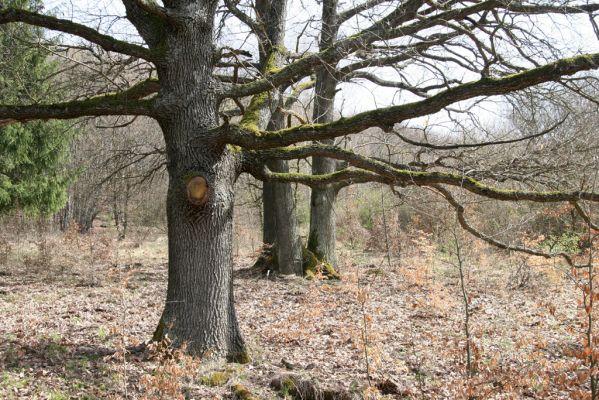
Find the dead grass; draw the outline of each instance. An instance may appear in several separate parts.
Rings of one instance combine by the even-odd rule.
[[[231,386],[239,383],[264,400],[282,396],[268,387],[273,378],[289,371],[327,387],[340,387],[371,398],[484,399],[568,399],[575,390],[587,390],[585,381],[567,387],[554,378],[570,370],[580,346],[579,293],[559,265],[528,265],[529,277],[518,281],[520,261],[475,248],[471,254],[466,274],[469,295],[476,376],[466,379],[462,325],[463,319],[458,275],[432,246],[423,245],[403,254],[401,265],[389,269],[382,255],[344,253],[341,282],[307,281],[296,278],[259,279],[241,271],[253,263],[250,257],[238,257],[235,285],[238,314],[253,360],[250,364],[223,366],[191,359],[180,354],[163,357],[164,351],[130,354],[123,350],[149,339],[158,321],[166,288],[165,239],[156,232],[119,243],[101,235],[83,236],[52,236],[46,239],[46,253],[40,252],[37,239],[15,243],[5,240],[2,245],[4,261],[0,269],[0,398],[13,399],[179,398],[212,399],[231,398]],[[394,393],[383,396],[377,388],[391,388]],[[223,379],[211,380],[215,373],[227,373]],[[42,254],[48,260],[35,259]]]

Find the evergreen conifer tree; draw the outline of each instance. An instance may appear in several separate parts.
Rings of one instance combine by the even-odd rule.
[[[63,121],[34,121],[0,126],[0,214],[19,209],[31,214],[50,214],[62,206],[66,199],[66,186],[68,182],[69,173],[66,169],[66,164],[72,131],[69,124]],[[57,63],[49,59],[49,53],[39,46],[31,46],[43,40],[43,29],[24,24],[0,25],[0,103],[40,104],[55,101],[60,97],[47,78],[58,69]],[[0,6],[12,6],[36,11],[41,8],[40,2],[27,0],[0,0]]]

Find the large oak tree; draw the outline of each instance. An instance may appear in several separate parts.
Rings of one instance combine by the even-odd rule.
[[[324,1],[318,51],[299,45],[307,29],[292,29],[295,38],[283,40],[285,13],[290,8],[297,18],[300,3],[283,0],[262,0],[252,3],[187,0],[165,0],[161,3],[142,0],[122,0],[129,23],[136,29],[140,42],[127,41],[79,22],[4,4],[0,9],[0,24],[24,23],[78,37],[88,45],[66,41],[74,49],[86,49],[93,55],[106,54],[118,67],[101,69],[101,76],[120,73],[127,78],[109,80],[111,84],[83,85],[86,91],[62,102],[26,101],[0,105],[0,123],[99,116],[144,116],[156,119],[164,135],[169,179],[167,202],[169,250],[168,294],[155,339],[168,335],[177,346],[185,343],[190,353],[224,355],[240,361],[247,357],[234,310],[232,284],[232,225],[235,181],[244,171],[264,181],[284,183],[297,182],[316,188],[318,197],[349,184],[374,181],[394,186],[429,186],[445,197],[456,209],[462,225],[485,241],[495,241],[474,229],[464,217],[464,211],[449,186],[494,199],[510,201],[560,202],[599,201],[599,194],[587,190],[538,192],[494,186],[496,182],[449,171],[427,169],[368,157],[335,145],[334,139],[379,127],[394,136],[394,125],[443,111],[451,113],[460,105],[553,82],[562,82],[578,73],[599,67],[599,53],[556,52],[551,45],[552,37],[541,32],[552,16],[570,14],[578,26],[586,17],[592,30],[599,4],[570,2],[383,0],[368,0],[351,4]],[[398,103],[349,116],[336,119],[331,106],[337,83],[365,80],[406,93]],[[284,107],[304,90],[310,90],[316,73],[318,101],[314,109],[314,123],[284,124],[293,113]],[[254,38],[255,60],[247,60],[248,48],[231,46],[221,35],[226,22],[246,27]],[[317,159],[313,175],[277,171],[276,161],[309,158]],[[146,65],[147,80],[124,72],[131,65]],[[342,161],[345,168],[338,170],[326,164],[328,159]],[[294,52],[285,48],[282,43],[299,43]],[[394,68],[398,73],[389,77],[388,68]]]

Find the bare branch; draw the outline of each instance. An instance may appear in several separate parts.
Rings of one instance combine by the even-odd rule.
[[[340,24],[350,19],[360,13],[377,6],[386,2],[390,1],[392,0],[368,0],[352,8],[341,12],[338,15],[338,23]]]
[[[366,79],[380,86],[386,87],[397,88],[409,91],[421,97],[427,97],[429,91],[444,88],[448,88],[448,84],[460,83],[459,81],[455,80],[448,81],[447,84],[440,84],[421,87],[417,87],[411,86],[402,82],[383,79],[375,74],[362,71],[354,71],[344,77],[344,80],[350,80],[356,78]]]
[[[221,95],[225,97],[239,97],[251,95],[270,90],[274,87],[291,83],[309,74],[317,65],[334,64],[347,55],[376,41],[399,36],[406,36],[406,33],[388,28],[411,20],[424,0],[409,0],[391,14],[375,23],[369,28],[358,34],[337,42],[332,46],[318,53],[308,55],[273,73],[267,75],[263,78],[250,84],[232,86]],[[435,21],[429,23],[425,21],[422,23],[416,23],[417,26],[410,29],[406,28],[411,32],[412,30],[419,31],[421,27],[425,29],[435,25]],[[475,12],[478,8],[469,8],[469,12]],[[460,16],[460,13],[453,13]]]
[[[233,125],[226,127],[227,142],[249,148],[269,148],[283,146],[304,141],[328,139],[359,132],[372,127],[380,127],[387,130],[395,124],[410,119],[435,113],[454,103],[482,96],[489,96],[505,94],[547,82],[557,80],[566,75],[572,75],[578,72],[599,68],[599,52],[560,60],[537,68],[499,78],[485,78],[448,89],[420,101],[364,112],[349,118],[342,118],[332,123],[304,125],[272,132],[252,131],[241,129]]]
[[[551,13],[560,14],[568,14],[589,13],[599,11],[599,4],[581,4],[572,6],[562,5],[558,5],[526,4],[520,1],[515,1],[503,0],[501,3],[501,8],[504,8],[510,12],[513,12],[521,14],[547,14]]]
[[[275,87],[295,81],[309,74],[318,65],[335,64],[344,57],[360,49],[366,48],[373,42],[388,40],[396,38],[407,37],[438,26],[447,26],[448,21],[460,21],[482,12],[503,9],[512,13],[523,14],[532,13],[536,14],[549,13],[567,14],[572,13],[587,13],[592,11],[599,10],[599,4],[592,4],[578,7],[565,7],[526,5],[506,1],[490,0],[479,2],[467,7],[456,8],[423,18],[417,18],[417,11],[424,1],[416,0],[408,0],[389,15],[381,19],[368,28],[355,35],[338,41],[333,45],[318,53],[306,56],[277,71],[249,84],[232,86],[223,93],[223,97],[238,97],[251,95],[269,90]]]
[[[231,14],[232,14],[243,23],[249,27],[257,36],[263,39],[267,37],[263,27],[256,21],[237,7],[237,2],[230,0],[224,0],[225,5]]]
[[[591,219],[590,217],[584,210],[579,203],[579,202],[574,201],[570,203],[574,206],[574,207],[578,214],[580,215],[590,228],[596,231],[599,231],[599,225],[594,224]]]
[[[563,124],[570,114],[566,114],[566,116],[555,124],[546,129],[536,133],[515,139],[491,141],[478,143],[457,144],[447,145],[438,145],[426,142],[417,142],[406,137],[396,130],[392,130],[394,134],[406,143],[416,146],[440,150],[453,150],[463,148],[477,148],[495,145],[510,144],[537,138],[545,135],[551,132]]]
[[[70,34],[80,37],[103,48],[104,50],[132,56],[150,61],[154,58],[152,52],[148,49],[138,45],[122,41],[101,33],[84,25],[67,20],[15,8],[9,8],[7,9],[0,9],[0,24],[20,22]]]
[[[451,194],[448,190],[439,185],[431,185],[431,187],[441,194],[456,211],[458,221],[461,227],[476,237],[494,246],[504,250],[514,251],[550,259],[548,258],[560,257],[564,259],[570,266],[578,268],[583,268],[587,265],[576,265],[570,255],[564,252],[554,253],[548,253],[543,251],[522,246],[508,244],[495,239],[488,235],[479,231],[471,225],[468,222],[465,217],[465,209]]]

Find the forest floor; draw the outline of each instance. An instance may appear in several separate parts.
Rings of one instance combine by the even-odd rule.
[[[549,261],[542,264],[479,250],[476,257],[465,255],[464,282],[470,310],[471,356],[472,377],[467,379],[463,295],[458,267],[447,262],[429,245],[390,263],[382,255],[346,252],[341,257],[342,281],[313,280],[285,277],[262,277],[249,270],[253,257],[236,257],[235,288],[237,314],[253,360],[246,365],[224,364],[188,358],[167,349],[129,353],[122,350],[141,344],[150,337],[158,321],[164,299],[167,273],[164,236],[156,234],[119,243],[96,235],[88,237],[74,235],[0,244],[0,399],[176,399],[231,399],[231,387],[239,382],[260,399],[284,398],[287,393],[270,388],[271,379],[289,373],[327,388],[340,388],[367,398],[446,399],[517,399],[521,398],[568,399],[588,391],[584,365],[582,334],[585,327],[578,300],[582,296],[565,270]]]

